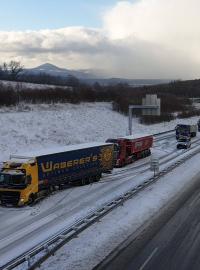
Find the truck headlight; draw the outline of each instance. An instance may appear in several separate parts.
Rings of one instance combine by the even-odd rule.
[[[24,200],[26,199],[22,198],[19,200],[18,206],[19,205],[20,206],[24,205]]]

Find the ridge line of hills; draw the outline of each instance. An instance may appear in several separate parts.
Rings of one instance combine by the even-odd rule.
[[[64,78],[68,78],[66,77],[71,76],[75,77],[82,82],[89,84],[93,84],[96,82],[100,83],[102,85],[112,85],[120,83],[126,83],[132,86],[153,85],[167,83],[171,81],[171,79],[139,79],[115,78],[111,78],[101,75],[101,71],[97,70],[92,70],[88,69],[82,70],[74,70],[57,67],[58,66],[48,63],[46,63],[34,68],[25,69],[23,73],[30,75],[38,75],[43,73],[44,74],[57,77]]]

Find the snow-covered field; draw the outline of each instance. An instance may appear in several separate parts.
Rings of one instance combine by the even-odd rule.
[[[22,105],[18,107],[10,108],[1,108],[0,111],[0,161],[7,159],[9,155],[18,152],[26,152],[43,148],[88,142],[99,141],[104,142],[107,138],[127,135],[128,125],[128,119],[123,115],[113,111],[111,103],[83,103],[79,105],[67,104],[56,104],[48,105],[44,104],[40,105]],[[179,120],[148,126],[138,123],[137,119],[133,119],[133,133],[156,133],[174,128],[181,121]],[[198,116],[190,119],[181,120],[182,123],[197,123]]]
[[[64,86],[60,86],[45,84],[38,84],[34,83],[22,82],[10,81],[0,80],[0,84],[2,84],[6,86],[10,86],[13,87],[13,88],[18,90],[25,89],[29,90],[30,89],[38,90],[47,89],[62,88],[67,89],[71,89],[71,87]]]

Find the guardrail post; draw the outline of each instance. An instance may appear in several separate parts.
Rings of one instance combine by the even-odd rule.
[[[46,245],[44,245],[44,250],[47,252],[45,253],[49,253],[49,247],[46,243]]]
[[[25,257],[25,259],[27,263],[28,268],[30,268],[31,264],[31,259],[29,255]]]

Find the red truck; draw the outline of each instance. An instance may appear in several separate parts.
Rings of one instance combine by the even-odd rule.
[[[151,153],[150,147],[151,148],[153,144],[153,135],[129,135],[131,136],[127,136],[114,139],[109,139],[105,142],[113,143],[114,144],[115,158],[115,167],[122,167],[135,161],[135,160],[149,156]]]

